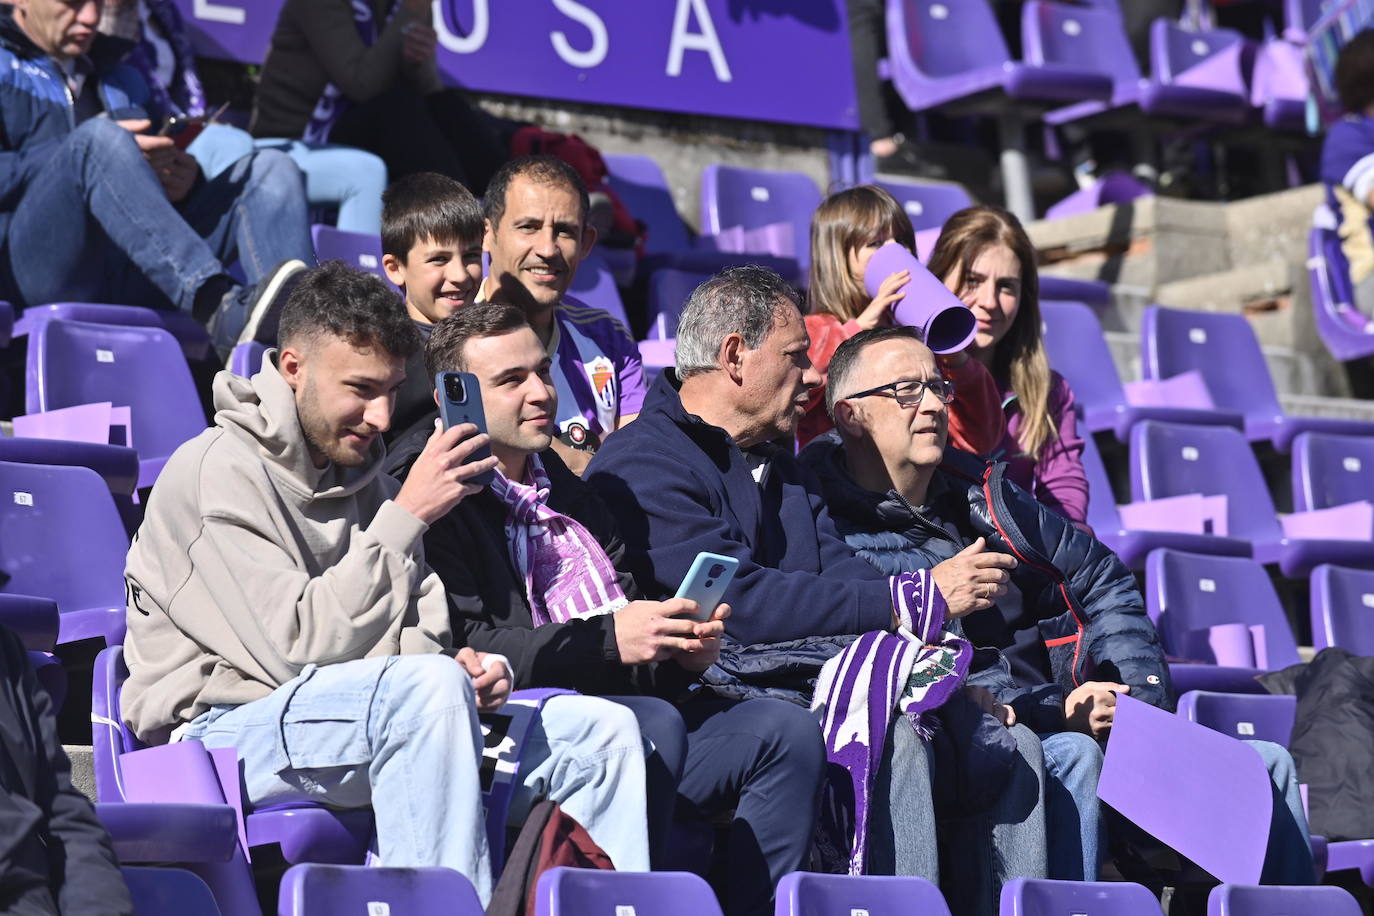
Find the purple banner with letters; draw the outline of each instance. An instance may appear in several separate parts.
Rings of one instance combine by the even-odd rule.
[[[610,105],[855,130],[857,118],[843,0],[435,0],[439,68],[451,83],[475,90]],[[178,0],[199,54],[257,64],[264,59],[281,0]]]

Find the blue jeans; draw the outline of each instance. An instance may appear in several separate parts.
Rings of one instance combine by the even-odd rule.
[[[1316,882],[1315,865],[1312,855],[1308,821],[1301,797],[1295,764],[1289,752],[1279,744],[1263,741],[1245,741],[1255,749],[1264,761],[1274,788],[1273,812],[1268,845],[1261,877],[1261,884],[1292,885],[1309,885]]]
[[[237,706],[216,706],[193,721],[183,736],[211,747],[234,747],[241,763],[247,799],[257,806],[304,800],[344,807],[373,806],[380,862],[396,866],[444,866],[456,869],[472,881],[484,903],[490,899],[493,877],[485,831],[478,773],[481,744],[470,677],[448,656],[416,655],[366,659],[321,667],[310,667],[263,699]],[[522,783],[511,802],[511,817],[524,816],[537,792],[558,801],[607,850],[618,867],[647,869],[642,748],[632,714],[614,704],[584,697],[554,697],[545,705],[539,726],[522,757]]]
[[[216,176],[238,159],[256,150],[271,149],[288,154],[304,175],[307,201],[313,206],[333,206],[338,208],[337,228],[346,231],[376,235],[381,231],[382,194],[387,187],[387,171],[383,159],[369,152],[347,146],[309,144],[299,140],[281,139],[255,139],[245,131],[228,125],[214,124],[208,126],[188,148],[208,177]]]
[[[61,301],[97,301],[191,310],[198,292],[209,279],[226,276],[226,265],[238,259],[249,282],[254,283],[285,258],[314,262],[300,171],[287,155],[266,150],[240,160],[215,178],[202,182],[182,203],[173,206],[131,135],[108,118],[92,118],[76,128],[29,183],[15,209],[7,237],[9,294],[22,305]]]
[[[1048,852],[1048,877],[1053,879],[1094,881],[1098,879],[1103,838],[1103,826],[1097,792],[1104,756],[1101,746],[1090,736],[1076,732],[1061,732],[1040,736],[1045,762],[1046,788],[1046,828]]]

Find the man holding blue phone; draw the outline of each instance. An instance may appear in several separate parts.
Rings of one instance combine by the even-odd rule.
[[[490,487],[454,508],[425,534],[426,556],[446,586],[456,616],[453,629],[475,650],[500,653],[510,659],[516,687],[564,687],[611,698],[633,709],[650,749],[647,774],[652,848],[660,867],[675,806],[682,800],[705,816],[735,810],[728,857],[731,869],[722,895],[727,914],[771,913],[771,873],[803,867],[811,833],[810,803],[818,789],[823,761],[816,722],[803,708],[775,700],[725,701],[692,689],[702,672],[716,661],[730,608],[718,604],[734,560],[704,556],[678,596],[664,601],[636,600],[641,592],[624,564],[626,551],[607,506],[549,448],[556,431],[557,396],[548,353],[520,308],[483,302],[458,311],[436,325],[425,352],[430,375],[459,372],[476,381],[498,473]],[[805,798],[805,805],[778,804],[791,796]]]

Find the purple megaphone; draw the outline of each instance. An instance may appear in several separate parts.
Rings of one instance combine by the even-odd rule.
[[[898,242],[892,241],[878,248],[869,261],[864,276],[864,285],[869,295],[875,297],[883,281],[893,273],[905,270],[910,272],[910,279],[902,289],[904,296],[893,307],[893,323],[916,328],[927,345],[936,353],[948,353],[960,351],[973,340],[976,332],[976,320],[967,306],[922,265],[912,253]]]

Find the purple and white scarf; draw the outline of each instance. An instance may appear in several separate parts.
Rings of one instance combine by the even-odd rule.
[[[822,667],[811,708],[821,710],[823,735],[829,762],[843,767],[853,788],[854,817],[848,867],[849,874],[866,874],[870,795],[894,712],[904,713],[923,740],[930,740],[935,726],[931,716],[963,683],[973,654],[969,642],[943,629],[948,607],[927,569],[890,577],[892,601],[901,624],[896,634],[878,631],[865,633]],[[849,793],[828,788],[829,803]]]
[[[326,85],[312,112],[301,139],[314,143],[327,143],[334,124],[351,106],[351,102],[333,82]],[[380,29],[386,25],[397,7],[395,0],[389,0],[380,27],[368,0],[350,0],[355,26],[363,46],[370,47],[375,43]]]
[[[509,508],[504,530],[515,568],[523,574],[535,626],[565,622],[573,618],[610,613],[629,603],[618,583],[615,568],[598,542],[582,524],[547,507],[551,483],[537,455],[531,455],[527,462],[528,483],[511,481],[497,470],[490,489]]]

